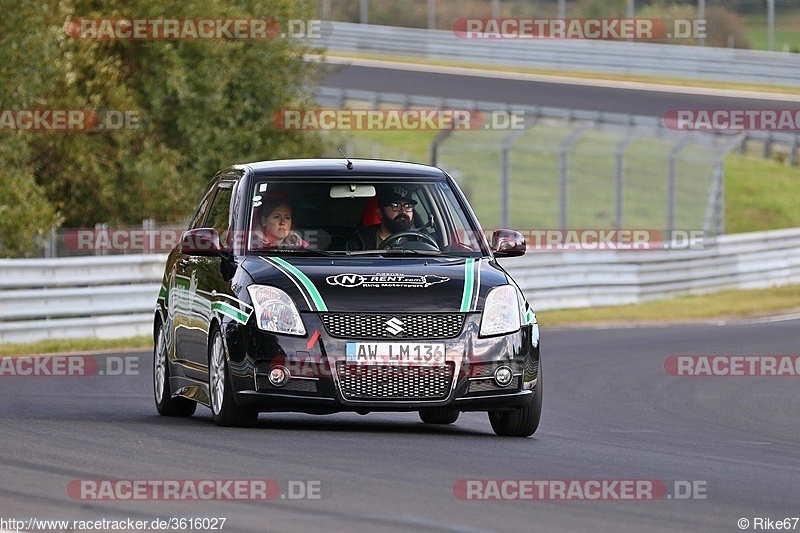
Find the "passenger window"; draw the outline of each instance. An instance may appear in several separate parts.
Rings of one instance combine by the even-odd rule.
[[[210,227],[215,229],[219,232],[221,242],[225,242],[225,233],[229,228],[230,207],[232,194],[232,185],[229,181],[226,187],[222,188],[224,184],[220,184],[210,208],[206,220],[205,227]]]
[[[204,220],[209,205],[211,194],[210,190],[203,198],[193,216],[189,224],[189,229],[196,229],[200,227],[203,220]]]

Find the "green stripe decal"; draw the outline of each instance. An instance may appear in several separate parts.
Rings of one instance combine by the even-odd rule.
[[[464,284],[462,296],[462,300],[460,310],[462,312],[466,312],[470,310],[470,303],[472,299],[472,294],[474,282],[474,276],[473,267],[475,260],[472,258],[467,258],[465,264],[465,271]]]
[[[308,292],[319,312],[327,312],[328,310],[326,305],[321,295],[316,287],[304,273],[293,265],[281,258],[277,257],[269,258],[292,273]]]
[[[535,317],[535,313],[532,309],[528,308],[524,316],[524,325],[530,324],[530,323],[534,322]]]
[[[225,315],[242,324],[246,324],[251,313],[246,313],[222,301],[216,301],[211,304],[211,308]]]

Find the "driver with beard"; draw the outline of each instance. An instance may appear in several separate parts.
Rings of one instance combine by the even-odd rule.
[[[413,218],[414,206],[418,203],[410,197],[410,191],[399,185],[395,185],[379,190],[377,197],[378,202],[377,213],[381,223],[360,228],[356,233],[346,244],[347,251],[379,249],[382,242],[393,234],[413,229]]]

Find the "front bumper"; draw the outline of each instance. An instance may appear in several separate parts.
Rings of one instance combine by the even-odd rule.
[[[430,340],[445,344],[446,365],[426,366],[376,365],[360,366],[345,362],[346,342],[360,340],[329,336],[318,315],[309,313],[303,316],[308,333],[305,337],[274,334],[229,322],[224,328],[230,363],[231,380],[237,403],[243,408],[258,411],[290,411],[316,413],[387,411],[413,411],[434,407],[471,411],[499,410],[524,408],[533,402],[538,375],[539,349],[532,344],[532,325],[527,325],[515,333],[488,338],[478,338],[480,313],[467,314],[460,334],[453,338]],[[292,376],[284,386],[276,387],[269,382],[268,373],[275,367],[282,367]],[[495,370],[501,366],[511,368],[513,378],[507,386],[499,386],[494,379]],[[397,341],[393,339],[368,339],[374,342]],[[413,342],[427,342],[415,338]]]

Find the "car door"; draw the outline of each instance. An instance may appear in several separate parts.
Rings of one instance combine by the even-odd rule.
[[[176,373],[180,375],[185,374],[185,365],[190,355],[187,343],[192,322],[191,321],[190,294],[191,282],[190,273],[186,271],[190,266],[192,258],[177,248],[170,256],[170,263],[168,284],[167,312],[169,325],[170,344],[173,348],[174,355],[173,362],[180,365]],[[190,230],[202,227],[207,216],[209,207],[215,191],[214,186],[210,186],[198,206],[188,228]]]
[[[189,326],[184,329],[182,342],[186,352],[187,375],[197,379],[206,379],[208,370],[208,337],[212,314],[212,302],[217,292],[227,292],[221,271],[221,256],[188,256],[184,274],[188,285],[187,296],[190,313]],[[202,227],[215,228],[220,235],[220,241],[224,243],[231,228],[231,208],[236,181],[222,178],[215,186],[211,202]]]

